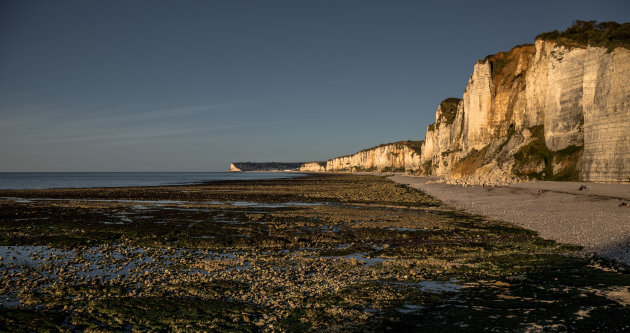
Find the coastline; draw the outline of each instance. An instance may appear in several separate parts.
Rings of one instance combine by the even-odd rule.
[[[84,189],[0,190],[0,276],[0,325],[12,331],[36,331],[39,327],[66,328],[73,330],[232,331],[342,331],[350,326],[359,331],[467,330],[480,331],[492,326],[497,331],[535,331],[551,325],[558,330],[581,331],[623,329],[630,311],[630,268],[608,260],[575,256],[578,247],[541,239],[536,233],[514,225],[461,211],[413,188],[377,176],[345,174],[316,174],[305,177],[259,180],[218,181],[200,185]]]
[[[224,172],[25,172],[14,172],[12,173],[0,173],[0,190],[20,189],[25,190],[35,189],[92,188],[142,187],[149,186],[194,185],[213,181],[230,180],[242,180],[265,179],[299,177],[301,174],[284,172],[250,172],[246,173]]]
[[[452,185],[433,182],[438,177],[418,177],[399,174],[387,177],[393,181],[418,189],[453,207],[494,219],[512,223],[530,230],[537,231],[542,238],[583,246],[582,252],[587,255],[592,253],[630,265],[630,184],[595,183],[583,182],[554,182],[544,181],[515,183],[509,185],[493,187]],[[578,190],[583,184],[587,189]]]

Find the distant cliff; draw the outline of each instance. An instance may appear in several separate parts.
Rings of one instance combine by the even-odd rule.
[[[387,172],[390,171],[418,171],[420,168],[420,151],[421,141],[401,141],[399,142],[384,144],[363,150],[351,155],[333,158],[325,162],[311,162],[303,164],[300,168],[300,171],[309,172],[346,172],[369,171]]]
[[[229,172],[240,172],[263,171],[298,171],[304,162],[293,163],[267,162],[235,162],[230,165]]]
[[[308,172],[325,172],[326,170],[326,163],[328,162],[309,162],[301,165],[299,170],[301,171]]]
[[[396,143],[383,144],[378,146],[363,150],[355,154],[334,158],[327,161],[326,166],[326,171],[377,171],[381,172],[392,171],[417,171],[420,167],[420,148],[421,142],[417,141],[401,141]]]
[[[498,53],[476,63],[462,99],[449,99],[439,106],[436,113],[436,122],[428,127],[422,150],[423,174],[442,175],[476,182],[493,181],[508,181],[518,178],[533,178],[553,180],[630,181],[630,52],[622,42],[615,42],[594,46],[577,38],[563,38],[561,33],[541,34],[535,44],[518,46],[507,52]],[[630,24],[625,24],[626,29],[630,33]],[[572,36],[580,36],[574,31]]]

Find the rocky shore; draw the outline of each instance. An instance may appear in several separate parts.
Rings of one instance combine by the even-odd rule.
[[[0,191],[0,326],[10,331],[285,331],[484,330],[506,331],[525,330],[595,330],[618,331],[628,328],[630,272],[626,266],[597,257],[576,256],[578,247],[547,240],[524,228],[457,210],[420,191],[377,176],[344,174],[319,174],[301,178],[247,181],[221,181],[200,185],[121,188]]]

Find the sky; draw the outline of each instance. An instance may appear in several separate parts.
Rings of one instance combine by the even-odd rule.
[[[35,171],[226,171],[233,161],[317,161],[351,153],[386,142],[423,139],[427,126],[434,121],[436,106],[447,97],[461,97],[476,60],[523,43],[533,43],[537,33],[566,29],[575,19],[630,22],[630,1],[391,1],[348,0],[338,1],[239,1],[140,1],[49,1],[0,1],[0,172]]]

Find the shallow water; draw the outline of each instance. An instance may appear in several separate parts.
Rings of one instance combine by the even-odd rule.
[[[297,173],[265,172],[238,173],[228,172],[0,172],[0,189],[38,189],[61,188],[123,187],[195,184],[211,181],[228,180],[252,180],[267,179],[290,178],[304,175]]]
[[[13,201],[17,203],[31,203],[41,201],[55,201],[78,202],[94,202],[117,203],[128,203],[135,204],[132,209],[142,210],[152,208],[146,205],[158,207],[162,207],[166,205],[172,205],[176,206],[183,205],[205,205],[212,206],[229,205],[235,207],[275,208],[292,207],[303,207],[324,205],[327,203],[321,202],[311,202],[307,203],[303,202],[291,202],[269,203],[246,201],[197,201],[175,200],[150,200],[98,199],[70,199],[48,198],[32,198],[10,197],[0,197],[0,199]],[[174,207],[176,208],[195,210],[199,210],[199,208],[181,207]],[[167,209],[172,209],[173,207],[167,207]]]

